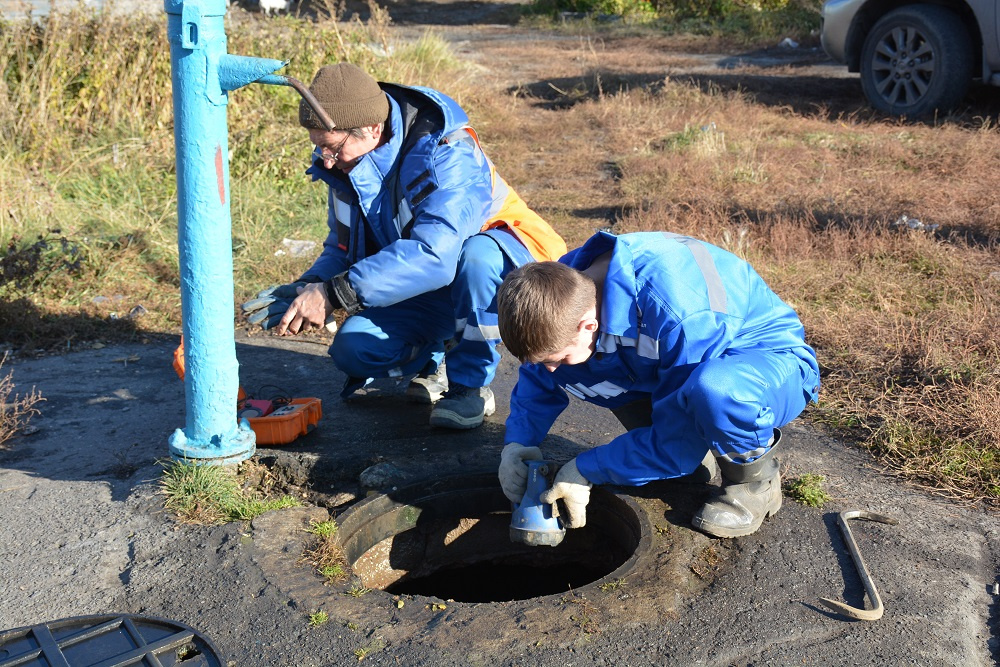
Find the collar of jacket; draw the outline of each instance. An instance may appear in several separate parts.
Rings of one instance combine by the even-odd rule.
[[[364,202],[366,198],[362,194],[366,184],[371,188],[371,184],[377,183],[376,194],[385,176],[395,163],[403,140],[403,129],[399,105],[388,95],[390,109],[388,125],[391,135],[387,143],[362,156],[350,173],[345,175],[335,168],[326,169],[319,160],[319,149],[314,150],[312,156],[312,164],[305,172],[311,176],[313,181],[321,180],[336,188],[343,188],[345,181],[349,180]]]
[[[566,254],[560,261],[579,270],[587,268],[599,256],[611,251],[612,253],[601,295],[600,333],[616,336],[634,338],[638,336],[639,315],[637,305],[636,280],[632,260],[632,254],[627,244],[615,235],[605,232],[599,232],[588,240],[583,246]]]
[[[388,96],[390,110],[388,127],[391,133],[387,142],[364,155],[347,176],[353,185],[365,210],[369,209],[371,203],[383,188],[383,183],[390,172],[400,164],[398,159],[404,138],[404,130],[401,118],[400,107],[392,97]]]

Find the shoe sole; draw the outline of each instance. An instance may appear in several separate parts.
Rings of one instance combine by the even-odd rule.
[[[432,412],[430,416],[430,424],[433,426],[455,429],[464,430],[475,428],[481,425],[485,417],[495,413],[495,398],[491,395],[485,402],[483,414],[472,417],[464,417],[456,412],[446,408],[436,407]]]

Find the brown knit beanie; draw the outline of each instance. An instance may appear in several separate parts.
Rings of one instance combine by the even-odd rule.
[[[357,66],[349,63],[323,66],[315,76],[310,86],[310,90],[323,108],[330,116],[337,129],[351,129],[380,123],[388,119],[389,105],[386,96],[374,78]],[[303,98],[299,107],[299,121],[302,126],[309,129],[326,129]]]

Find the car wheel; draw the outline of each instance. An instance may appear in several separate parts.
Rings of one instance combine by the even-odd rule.
[[[920,118],[935,111],[948,112],[955,108],[965,96],[973,76],[974,59],[968,30],[956,14],[941,7],[929,5],[915,5],[894,10],[879,20],[865,39],[860,66],[862,90],[873,107],[887,114]]]

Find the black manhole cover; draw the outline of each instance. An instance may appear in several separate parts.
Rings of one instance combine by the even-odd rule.
[[[46,667],[50,666],[69,667],[152,665],[167,667],[222,667],[221,659],[210,641],[193,629],[180,623],[156,618],[128,615],[95,615],[69,618],[0,632],[0,667]]]
[[[524,545],[510,541],[511,507],[492,474],[440,480],[370,497],[338,517],[338,537],[350,566],[365,586],[397,594],[422,595],[463,602],[504,602],[560,594],[619,578],[629,571],[650,543],[649,531],[641,511],[632,500],[601,487],[593,488],[585,528],[570,530],[558,547]]]

